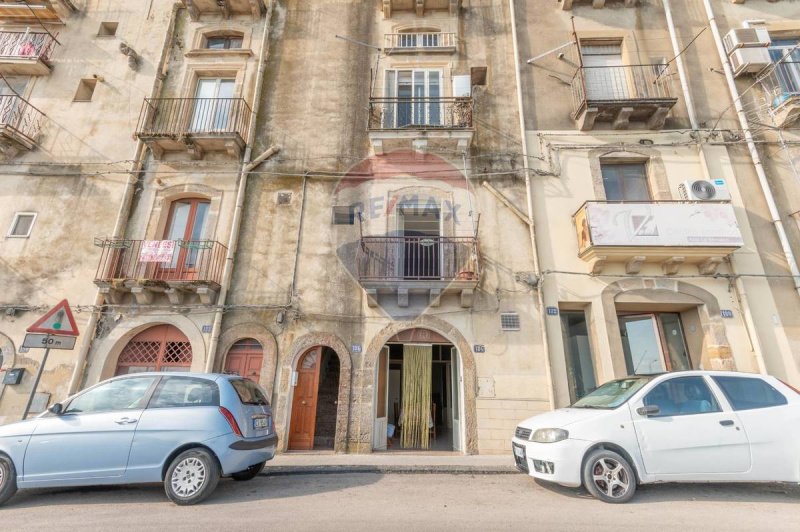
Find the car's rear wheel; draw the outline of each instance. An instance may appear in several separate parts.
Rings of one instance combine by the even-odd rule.
[[[17,492],[17,480],[15,467],[11,459],[4,455],[0,455],[0,505],[2,505],[10,499]]]
[[[607,503],[625,503],[633,497],[637,487],[635,471],[628,461],[618,453],[603,449],[599,449],[592,452],[587,458],[584,464],[582,473],[584,486],[595,497]]]
[[[253,479],[265,468],[266,461],[251,466],[245,470],[232,474],[231,477],[236,481],[248,481]]]
[[[179,505],[191,505],[196,504],[204,500],[215,490],[220,478],[220,468],[214,456],[206,450],[198,448],[188,450],[180,454],[173,460],[168,469],[165,478],[165,490],[169,499]]]

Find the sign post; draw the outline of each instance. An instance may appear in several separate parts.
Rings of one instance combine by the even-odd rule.
[[[45,352],[41,363],[36,375],[22,418],[24,421],[27,417],[51,349],[74,349],[75,339],[79,333],[67,300],[64,299],[40,319],[27,329],[28,334],[23,345],[30,347],[36,347],[45,348]]]

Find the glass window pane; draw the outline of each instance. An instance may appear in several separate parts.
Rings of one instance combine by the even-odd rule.
[[[207,39],[207,49],[224,49],[226,46],[226,38],[222,37],[211,37]]]
[[[607,200],[612,201],[650,201],[651,199],[647,180],[646,167],[644,164],[602,164],[601,167],[602,178]]]
[[[219,406],[219,390],[217,384],[209,380],[179,377],[167,377],[161,382],[156,390],[148,408],[169,408],[193,406]]]
[[[154,381],[156,377],[136,377],[138,378],[122,379],[104,384],[90,390],[72,400],[66,409],[66,413],[84,413],[138,409],[143,407],[142,402],[147,391]]]
[[[679,314],[675,313],[662,313],[660,316],[662,328],[662,332],[667,346],[668,355],[672,371],[691,370],[691,364]]]
[[[656,330],[653,316],[619,317],[620,330],[627,367],[629,374],[653,374],[665,371],[661,350],[660,340]]]
[[[745,410],[787,405],[787,400],[783,395],[770,385],[759,378],[733,377],[722,376],[712,378],[722,389],[734,410]]]
[[[571,399],[572,403],[581,398],[596,388],[596,381],[585,313],[581,311],[576,312],[561,312],[562,329]]]
[[[12,228],[11,235],[14,236],[26,236],[30,233],[34,218],[34,215],[19,215],[16,217],[14,227]]]
[[[690,415],[721,411],[718,402],[702,377],[694,376],[670,379],[660,384],[647,394],[644,400],[645,406],[656,406],[660,409],[658,416]]]
[[[251,405],[262,405],[269,406],[269,402],[261,388],[255,383],[247,379],[232,379],[230,382],[239,397],[242,404]]]

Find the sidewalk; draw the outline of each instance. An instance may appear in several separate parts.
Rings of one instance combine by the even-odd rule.
[[[410,452],[377,452],[369,454],[336,454],[329,452],[291,452],[278,455],[268,463],[262,474],[271,475],[346,473],[404,473],[411,474],[434,473],[465,474],[511,474],[518,473],[511,455],[476,455],[470,456],[449,453],[433,454],[426,454]]]

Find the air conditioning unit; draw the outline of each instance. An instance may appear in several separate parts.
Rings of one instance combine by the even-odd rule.
[[[742,48],[760,47],[765,48],[771,44],[769,33],[765,28],[741,28],[732,30],[724,37],[723,41],[726,52],[729,56],[735,50]]]
[[[680,184],[678,188],[681,199],[688,201],[726,201],[731,199],[730,193],[724,179],[715,179],[711,181],[705,180],[689,180]]]
[[[759,72],[771,64],[772,60],[767,48],[738,48],[731,53],[729,57],[734,76],[738,76],[747,73],[753,74]]]

